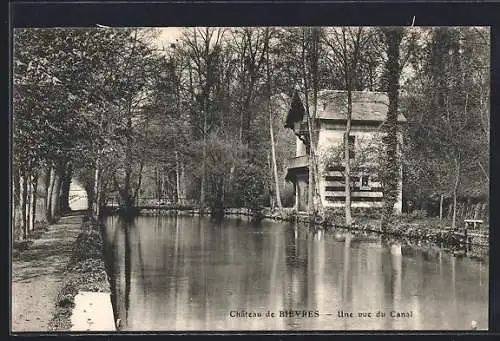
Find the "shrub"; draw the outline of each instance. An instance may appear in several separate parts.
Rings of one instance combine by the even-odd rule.
[[[101,259],[93,258],[88,258],[84,260],[73,264],[72,264],[68,266],[68,270],[73,272],[82,273],[87,273],[99,270],[105,270],[104,268],[104,264]]]
[[[81,261],[91,258],[98,258],[102,257],[103,247],[103,243],[102,238],[99,232],[95,231],[83,231],[77,238],[74,245],[72,255],[69,264],[70,266]]]
[[[82,231],[78,236],[74,243],[70,260],[67,266],[66,276],[56,298],[56,308],[53,316],[49,323],[49,330],[66,331],[71,328],[71,314],[75,304],[74,299],[79,291],[109,292],[109,285],[103,259],[103,243],[101,235],[95,226],[98,226],[96,221],[86,218],[82,224]]]
[[[295,203],[295,194],[293,186],[288,183],[286,183],[281,190],[281,196],[282,206],[285,207],[293,207]]]
[[[248,208],[258,219],[262,214],[262,210],[268,197],[266,189],[268,185],[266,176],[260,168],[250,163],[247,167],[239,169],[237,176],[238,181],[235,187],[235,189],[240,195],[245,207]]]
[[[428,215],[426,210],[415,210],[409,214],[410,217],[414,219],[422,219],[427,217]]]
[[[372,219],[377,219],[381,217],[381,210],[380,208],[366,207],[355,207],[353,208],[352,209],[352,213],[353,217],[367,218]]]
[[[77,281],[73,278],[69,278],[63,285],[58,293],[56,300],[56,306],[63,308],[72,308],[74,305],[74,298],[78,291]]]
[[[326,208],[324,212],[324,219],[327,223],[327,224],[336,226],[339,225],[344,225],[345,223],[345,218],[344,209],[342,208]]]

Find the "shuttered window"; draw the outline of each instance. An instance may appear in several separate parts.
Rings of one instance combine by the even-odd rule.
[[[351,135],[348,136],[349,153],[349,157],[350,159],[354,159],[355,157],[355,136]]]

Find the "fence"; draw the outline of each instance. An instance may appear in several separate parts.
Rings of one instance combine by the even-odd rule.
[[[175,200],[169,199],[164,198],[160,199],[156,197],[138,197],[134,203],[135,207],[148,206],[169,206],[176,205],[179,203]],[[115,196],[108,199],[105,206],[112,207],[119,207],[121,200],[119,196]],[[197,204],[189,200],[183,200],[182,205],[193,205]]]

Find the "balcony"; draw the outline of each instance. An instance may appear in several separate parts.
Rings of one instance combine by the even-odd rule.
[[[302,155],[304,156],[300,156],[288,159],[287,166],[287,172],[285,178],[288,181],[294,181],[295,177],[299,174],[303,174],[308,172],[308,168],[309,164],[308,155]]]
[[[294,125],[294,129],[293,129],[295,134],[300,136],[303,135],[307,135],[308,133],[308,122],[306,121],[302,121],[298,122],[295,122]]]
[[[308,167],[309,164],[308,155],[302,155],[304,156],[300,156],[288,159],[287,168],[290,169],[304,167]]]

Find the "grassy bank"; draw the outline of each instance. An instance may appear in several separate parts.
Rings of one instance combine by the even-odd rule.
[[[282,221],[296,221],[309,224],[318,229],[323,229],[327,231],[348,230],[369,232],[383,235],[389,238],[393,238],[399,240],[406,240],[412,242],[429,242],[435,245],[452,246],[458,246],[462,244],[468,244],[481,246],[485,247],[489,245],[488,240],[489,232],[487,228],[482,229],[474,232],[469,232],[466,237],[462,228],[450,229],[450,221],[440,219],[436,217],[427,217],[416,214],[404,214],[394,217],[389,223],[385,231],[381,231],[379,213],[374,211],[356,215],[354,222],[350,228],[345,225],[343,213],[336,210],[326,210],[324,215],[311,217],[306,214],[297,214],[292,208],[275,209],[265,208],[260,212],[261,218]],[[226,210],[226,215],[233,216],[250,216],[254,214],[246,209],[233,208]]]
[[[298,213],[292,208],[273,209],[265,207],[257,212],[244,208],[225,208],[225,215],[238,217],[247,216],[254,220],[265,219],[280,221],[297,222],[306,224],[313,229],[321,229],[327,232],[348,231],[356,233],[381,235],[387,241],[398,241],[405,245],[414,245],[431,248],[438,247],[445,248],[453,251],[471,248],[480,250],[481,259],[487,258],[487,249],[489,245],[489,230],[486,226],[476,231],[470,231],[466,234],[462,226],[463,222],[458,222],[458,228],[451,229],[451,222],[445,219],[441,220],[436,217],[427,217],[418,212],[411,214],[402,214],[394,217],[389,223],[385,231],[381,231],[380,224],[380,213],[376,210],[359,210],[353,209],[354,223],[348,228],[344,222],[344,211],[337,209],[327,209],[323,215],[310,216],[305,213]],[[165,215],[169,216],[184,215],[199,215],[198,209],[179,210],[159,207],[154,209],[148,208],[140,210],[139,215]],[[204,214],[210,215],[208,208]]]
[[[81,228],[81,231],[74,243],[70,259],[66,267],[65,278],[59,290],[56,300],[56,305],[54,314],[49,324],[49,329],[53,331],[68,331],[71,327],[71,319],[72,311],[75,305],[74,300],[79,291],[102,292],[110,292],[109,283],[105,269],[103,251],[103,243],[101,234],[98,225],[95,221],[84,218]]]

